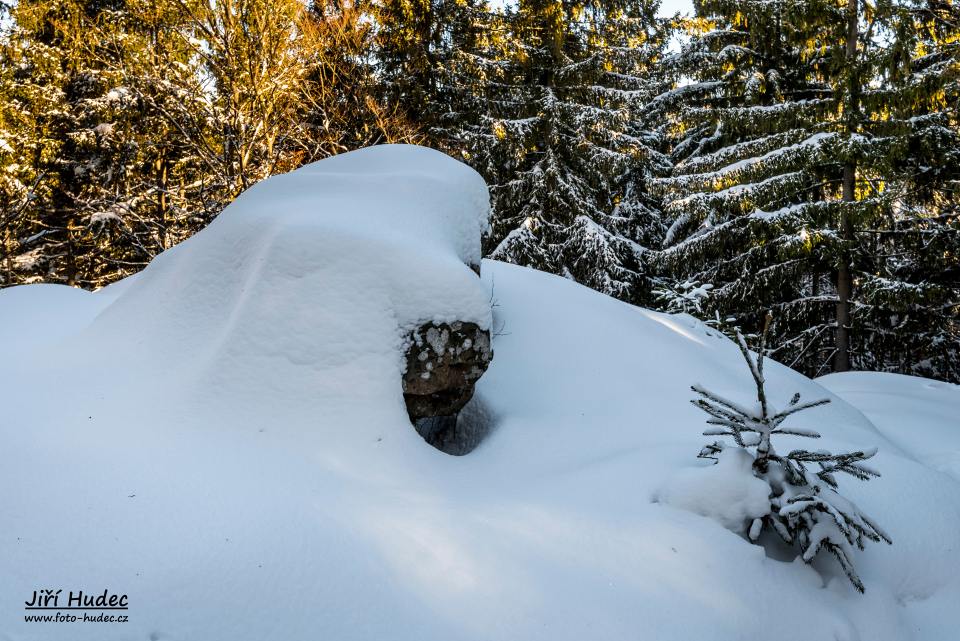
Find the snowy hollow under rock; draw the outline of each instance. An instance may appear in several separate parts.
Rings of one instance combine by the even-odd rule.
[[[381,147],[327,160],[253,187],[201,233],[156,258],[144,272],[93,294],[50,285],[0,290],[0,383],[5,411],[0,426],[0,638],[22,640],[390,640],[565,641],[638,639],[758,640],[856,639],[946,641],[956,636],[960,595],[960,481],[940,452],[960,452],[958,387],[888,379],[919,448],[897,446],[897,425],[877,425],[821,385],[771,361],[765,371],[771,396],[830,397],[833,402],[803,414],[830,451],[880,447],[874,462],[883,478],[840,488],[888,530],[896,545],[868,548],[855,559],[868,591],[861,597],[833,567],[779,562],[712,518],[650,500],[680,470],[706,467],[696,456],[705,441],[703,414],[689,403],[693,381],[744,404],[756,393],[736,345],[690,317],[664,315],[620,303],[562,278],[486,260],[481,281],[467,266],[480,260],[479,235],[486,225],[487,189],[474,171],[436,152],[412,147]],[[462,457],[449,457],[426,444],[409,425],[400,382],[405,335],[424,321],[497,326],[493,360],[467,409],[492,428],[476,449]],[[26,624],[22,603],[41,588],[128,593],[129,624]],[[840,394],[872,407],[878,384],[854,375],[828,381]],[[927,447],[936,434],[937,460]]]

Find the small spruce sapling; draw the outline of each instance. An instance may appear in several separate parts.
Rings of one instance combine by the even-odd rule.
[[[771,320],[768,314],[757,355],[752,356],[743,337],[737,330],[737,342],[755,381],[758,405],[753,409],[739,405],[698,385],[690,388],[700,396],[690,402],[711,416],[707,423],[716,427],[706,430],[703,435],[730,437],[736,445],[752,455],[754,475],[770,484],[770,512],[763,517],[753,520],[749,529],[749,540],[757,542],[763,528],[771,528],[787,543],[799,545],[804,561],[809,563],[823,548],[834,555],[854,587],[862,593],[864,586],[853,565],[852,552],[854,545],[862,550],[864,539],[892,543],[891,538],[853,503],[838,493],[837,473],[845,473],[863,481],[880,474],[863,463],[876,454],[876,449],[839,454],[824,451],[794,450],[784,456],[778,454],[771,443],[774,436],[785,435],[820,438],[820,434],[812,430],[782,426],[785,420],[798,412],[829,403],[829,399],[800,403],[800,393],[795,393],[784,410],[777,410],[767,399],[763,369],[767,332]],[[713,458],[726,447],[724,442],[716,441],[700,450],[699,458]]]

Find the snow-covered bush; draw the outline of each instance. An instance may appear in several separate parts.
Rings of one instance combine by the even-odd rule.
[[[766,515],[752,520],[749,529],[749,539],[756,542],[764,528],[772,528],[785,542],[799,545],[804,562],[811,562],[820,550],[825,549],[834,555],[852,584],[862,593],[865,587],[854,569],[852,557],[853,546],[863,549],[863,539],[893,543],[888,535],[850,501],[838,493],[837,473],[845,473],[863,481],[880,474],[863,463],[876,454],[876,449],[835,454],[822,450],[794,450],[783,456],[777,453],[772,444],[773,436],[786,435],[819,438],[821,434],[808,429],[784,426],[785,420],[801,411],[829,403],[829,399],[801,402],[799,393],[795,394],[784,409],[779,409],[769,402],[766,394],[763,367],[767,332],[765,328],[757,355],[752,356],[742,335],[737,331],[737,342],[756,385],[757,405],[751,408],[722,397],[698,385],[690,388],[700,396],[690,402],[711,416],[707,423],[716,427],[706,430],[704,435],[728,437],[752,457],[752,475],[767,482],[770,488],[770,509]],[[701,449],[700,458],[715,458],[727,445],[720,440]]]

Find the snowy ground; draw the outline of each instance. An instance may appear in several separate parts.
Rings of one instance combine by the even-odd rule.
[[[855,372],[821,377],[816,381],[848,402],[861,409],[886,438],[919,463],[949,475],[960,482],[960,387],[944,382],[902,375],[871,372]]]
[[[4,392],[0,458],[0,639],[285,640],[614,640],[618,639],[955,640],[960,624],[959,388],[917,379],[857,374],[812,381],[782,366],[768,365],[769,392],[779,399],[837,394],[833,402],[803,415],[828,449],[881,448],[873,463],[884,476],[867,484],[843,479],[840,488],[889,531],[894,546],[871,545],[855,559],[867,593],[859,596],[829,560],[808,566],[777,549],[767,553],[712,519],[654,500],[672,487],[665,481],[709,464],[694,457],[706,441],[702,413],[689,404],[691,382],[748,402],[752,383],[735,345],[692,319],[635,309],[557,277],[486,260],[478,282],[466,266],[480,249],[472,243],[484,216],[482,186],[468,169],[421,149],[392,148],[315,166],[253,188],[202,233],[161,256],[142,274],[92,295],[57,286],[31,286],[0,291],[0,387]],[[472,454],[453,458],[429,447],[407,422],[400,388],[401,336],[414,322],[455,317],[493,326],[495,358],[468,415],[491,432]],[[128,624],[24,623],[24,602],[40,588],[128,594]]]

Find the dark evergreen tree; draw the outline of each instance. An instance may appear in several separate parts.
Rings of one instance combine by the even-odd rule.
[[[376,60],[380,99],[417,126],[428,145],[449,149],[454,144],[449,127],[458,123],[450,112],[472,98],[464,93],[470,89],[463,84],[465,78],[454,73],[454,59],[460,51],[474,50],[490,15],[486,0],[369,0],[367,8],[375,23],[373,56]]]
[[[138,105],[123,86],[118,61],[128,53],[106,35],[125,28],[118,18],[120,3],[88,1],[58,2],[30,0],[16,3],[9,43],[10,61],[15,70],[9,94],[21,110],[20,126],[26,137],[17,144],[20,161],[30,166],[35,176],[28,200],[12,212],[9,224],[18,240],[8,246],[20,273],[16,280],[40,279],[90,286],[101,284],[142,266],[149,257],[128,215],[134,195],[130,170],[135,163],[139,147],[134,130],[138,124]]]
[[[126,0],[123,13],[117,13],[121,28],[100,35],[114,48],[123,52],[110,67],[123,83],[116,90],[116,96],[128,105],[135,118],[128,126],[128,135],[136,140],[136,158],[128,172],[130,198],[124,210],[137,223],[138,235],[143,251],[138,260],[146,260],[185,239],[208,223],[220,210],[223,200],[208,172],[209,168],[182,126],[173,116],[186,110],[201,114],[210,96],[186,90],[202,72],[201,60],[195,56],[188,36],[189,26],[186,14],[177,2],[138,1]]]
[[[698,301],[704,316],[755,331],[761,319],[750,310],[773,309],[778,319],[770,337],[774,355],[811,376],[852,367],[912,370],[906,361],[925,362],[934,356],[933,345],[955,331],[956,297],[941,286],[917,287],[923,267],[909,277],[900,261],[878,260],[881,243],[891,257],[902,252],[896,246],[912,236],[901,229],[907,224],[929,241],[930,216],[921,215],[908,224],[902,215],[908,200],[926,212],[933,201],[908,188],[906,165],[937,155],[952,157],[955,122],[941,112],[938,127],[928,127],[931,101],[942,103],[943,93],[927,75],[922,83],[908,80],[891,49],[918,49],[907,43],[922,30],[902,3],[883,4],[864,15],[855,0],[843,5],[815,0],[748,4],[723,1],[697,2],[691,42],[675,60],[675,73],[695,80],[659,97],[656,104],[674,104],[673,173],[655,184],[668,201],[664,209],[672,223],[656,265],[668,283],[661,289],[681,301],[685,287],[710,285],[709,294]],[[894,294],[898,288],[919,297],[921,288],[932,297],[905,316],[905,298]],[[948,257],[957,229],[938,226],[942,255]],[[919,323],[935,322],[929,339],[913,340]],[[898,354],[880,355],[881,339]],[[921,322],[920,306],[935,313]],[[954,377],[941,367],[940,376]]]
[[[17,90],[23,71],[18,64],[20,55],[8,29],[0,29],[0,168],[0,227],[2,234],[0,241],[0,286],[15,284],[20,280],[23,264],[33,262],[34,256],[22,250],[19,238],[24,236],[23,213],[35,197],[39,175],[32,160],[36,155],[37,151],[34,145],[32,119],[25,111]],[[7,16],[6,7],[0,7],[0,19]]]
[[[862,349],[855,364],[864,369],[890,371],[960,381],[960,155],[960,24],[956,6],[950,2],[907,2],[896,3],[885,17],[886,39],[890,44],[884,52],[884,74],[865,96],[875,111],[883,109],[890,117],[876,126],[877,132],[891,139],[885,194],[887,214],[874,229],[864,232],[868,236],[853,317],[855,333],[862,337]]]
[[[699,2],[692,39],[677,61],[679,71],[698,80],[658,99],[677,104],[673,175],[656,183],[667,199],[665,210],[672,221],[658,265],[679,284],[688,281],[713,286],[703,304],[705,315],[734,319],[732,323],[754,331],[759,321],[752,310],[773,309],[779,321],[770,340],[779,359],[813,373],[828,365],[834,350],[836,264],[843,245],[839,230],[842,159],[850,146],[842,119],[842,97],[835,88],[842,69],[846,32],[843,11],[834,4],[813,2],[742,3]]]
[[[549,2],[531,0],[492,18],[485,48],[470,52],[466,66],[479,77],[484,107],[477,119],[465,127],[466,157],[489,180],[493,207],[493,230],[488,246],[492,257],[565,275],[596,289],[627,300],[641,300],[649,288],[642,266],[645,243],[656,242],[660,214],[646,193],[646,182],[651,167],[664,161],[655,149],[657,142],[640,118],[642,104],[655,93],[651,70],[665,43],[654,16],[655,2]]]

